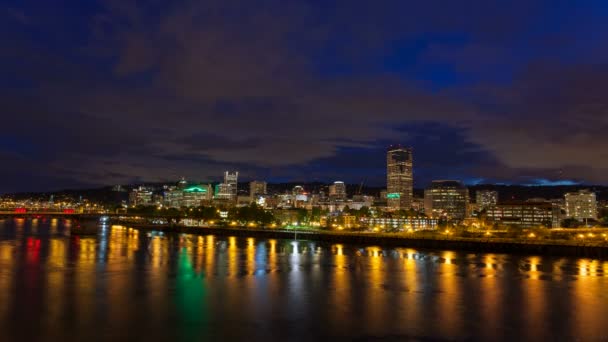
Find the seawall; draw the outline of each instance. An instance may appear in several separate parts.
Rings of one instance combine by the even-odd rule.
[[[225,227],[203,227],[167,226],[125,223],[123,225],[146,231],[157,231],[194,234],[210,234],[224,236],[252,237],[286,239],[311,240],[335,243],[344,243],[368,246],[372,245],[396,247],[461,250],[474,252],[524,254],[585,257],[603,259],[608,259],[608,245],[600,243],[578,242],[563,240],[540,240],[532,239],[528,240],[495,238],[433,237],[419,237],[402,234],[370,233],[292,230],[237,227],[233,228]]]

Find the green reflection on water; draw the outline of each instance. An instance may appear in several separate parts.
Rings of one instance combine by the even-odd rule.
[[[196,272],[191,261],[191,257],[188,253],[186,248],[181,248],[178,259],[176,285],[176,303],[179,314],[180,335],[183,340],[193,340],[205,333],[208,327],[208,321],[209,315],[208,304],[206,299],[207,293],[206,285],[202,275]]]

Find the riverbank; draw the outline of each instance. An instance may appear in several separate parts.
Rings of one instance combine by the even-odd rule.
[[[225,236],[255,237],[266,238],[307,240],[364,245],[376,245],[380,246],[462,250],[476,252],[506,253],[585,257],[603,259],[608,259],[608,245],[604,243],[560,240],[489,238],[475,238],[444,236],[423,237],[404,233],[375,233],[339,231],[270,229],[242,227],[206,227],[166,226],[146,224],[123,223],[118,223],[144,231],[157,231],[194,234],[209,234]]]

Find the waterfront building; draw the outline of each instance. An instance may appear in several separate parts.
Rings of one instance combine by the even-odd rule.
[[[347,196],[345,183],[341,181],[336,181],[331,185],[329,187],[329,195],[330,199],[337,200],[345,200]]]
[[[225,171],[224,176],[224,184],[226,184],[230,185],[230,189],[231,197],[230,199],[236,200],[237,193],[238,189],[238,171],[231,172],[229,171]]]
[[[559,206],[549,202],[510,202],[495,205],[487,208],[487,219],[488,221],[504,225],[513,225],[527,228],[540,226],[551,227],[559,227],[560,219],[560,211]]]
[[[582,221],[589,219],[597,219],[597,203],[596,194],[587,190],[579,190],[581,191],[570,193],[566,193],[564,197],[565,199],[565,206],[566,216],[572,218]]]
[[[170,208],[180,208],[182,203],[183,193],[182,189],[177,188],[177,186],[168,186],[164,191],[164,205]]]
[[[361,223],[367,227],[379,230],[392,230],[407,231],[432,230],[437,229],[438,220],[434,218],[418,217],[392,218],[376,217],[378,218],[370,217],[365,217],[361,219]]]
[[[250,184],[250,196],[254,201],[258,196],[263,196],[267,194],[267,182],[263,181],[251,181]]]
[[[216,185],[214,198],[220,200],[228,201],[236,198],[233,191],[233,187],[231,184],[225,183],[220,183]]]
[[[334,184],[330,185],[329,188],[329,198],[333,200],[342,201],[346,200],[346,186],[343,182],[339,181],[335,181]]]
[[[498,192],[491,190],[476,190],[476,206],[477,210],[482,210],[495,205],[498,203]]]
[[[211,185],[193,185],[188,187],[187,187],[182,190],[182,198],[180,206],[185,207],[195,207],[200,206],[212,199],[212,189]]]
[[[426,214],[430,217],[439,218],[444,218],[450,220],[464,220],[468,215],[468,207],[469,197],[468,190],[460,181],[450,180],[438,180],[432,182],[430,188],[426,189],[424,193],[425,197],[424,209]]]
[[[178,181],[177,186],[178,189],[185,189],[188,185],[188,183],[185,177],[180,177],[182,178]]]
[[[164,192],[164,199],[163,204],[167,207],[171,208],[192,207],[201,206],[210,201],[213,197],[212,185],[208,184],[198,184],[192,185],[184,184],[180,181],[176,186],[166,186]]]
[[[153,191],[149,188],[144,186],[140,186],[133,189],[129,194],[129,201],[130,205],[134,206],[143,205],[149,205],[153,204],[152,199],[153,195]]]
[[[388,207],[395,210],[402,209],[410,209],[412,204],[413,196],[413,168],[412,149],[397,145],[388,147],[387,156],[387,191],[386,198]]]
[[[307,202],[308,202],[308,195],[304,189],[303,187],[298,185],[298,186],[293,187],[291,200],[292,200],[293,207],[297,208],[301,208],[305,207]]]
[[[153,192],[142,185],[138,187],[133,189],[129,193],[129,203],[131,206],[146,205],[150,205],[152,202],[152,198]]]

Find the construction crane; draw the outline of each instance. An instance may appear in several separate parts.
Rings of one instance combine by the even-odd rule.
[[[360,195],[361,195],[362,189],[366,179],[364,179],[360,184],[357,194]]]

